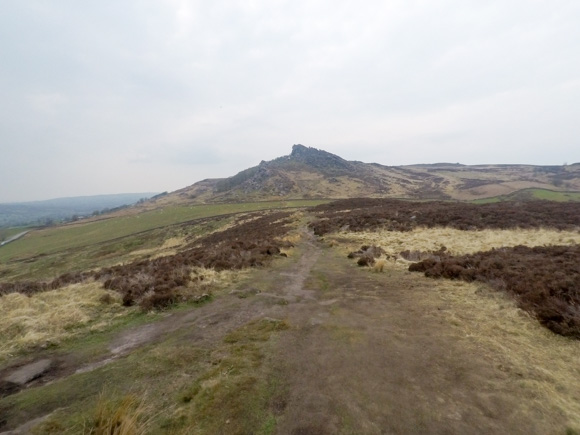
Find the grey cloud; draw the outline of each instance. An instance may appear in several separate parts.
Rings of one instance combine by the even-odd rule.
[[[0,143],[4,159],[0,160],[0,201],[139,190],[156,191],[177,189],[203,178],[225,176],[266,159],[289,153],[292,143],[303,143],[341,154],[346,158],[390,164],[439,161],[555,164],[580,160],[579,87],[580,3],[572,1],[532,2],[521,0],[479,2],[454,0],[405,2],[215,1],[165,0],[80,2],[64,0],[52,2],[7,0],[0,18]]]

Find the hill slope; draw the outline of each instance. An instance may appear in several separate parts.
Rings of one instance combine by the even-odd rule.
[[[263,161],[257,166],[245,170],[231,177],[223,179],[207,179],[168,195],[164,201],[197,202],[210,202],[285,199],[365,197],[396,197],[422,199],[445,199],[472,200],[510,194],[514,192],[533,188],[557,191],[580,191],[580,164],[560,166],[504,165],[482,165],[470,166],[458,164],[443,163],[424,165],[393,166],[345,160],[338,156],[316,148],[294,145],[291,154],[267,162]]]

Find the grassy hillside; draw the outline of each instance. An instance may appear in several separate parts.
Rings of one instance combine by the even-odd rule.
[[[52,278],[62,273],[115,264],[121,261],[134,258],[135,255],[152,255],[163,247],[171,249],[166,243],[171,239],[174,245],[187,236],[191,236],[216,229],[228,224],[230,215],[268,209],[305,207],[317,205],[325,201],[298,200],[292,201],[261,202],[234,204],[220,204],[185,206],[170,206],[137,214],[127,214],[89,222],[85,221],[52,228],[34,230],[18,241],[0,247],[0,279],[13,279]],[[212,218],[217,216],[224,216],[221,220],[211,219],[206,222],[199,222],[185,230],[180,226],[188,222]]]
[[[100,220],[86,223],[82,222],[58,227],[36,230],[17,242],[4,246],[0,251],[0,261],[10,261],[15,259],[48,254],[57,251],[91,245],[129,236],[138,233],[207,217],[275,208],[314,206],[322,202],[303,200],[298,201],[260,202],[249,203],[182,206],[167,207],[134,215]]]

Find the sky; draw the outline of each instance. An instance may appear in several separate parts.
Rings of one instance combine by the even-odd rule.
[[[444,162],[471,164],[496,163],[557,164],[580,162],[580,2],[576,0],[429,0],[364,0],[360,1],[318,0],[105,0],[85,2],[74,0],[2,0],[0,16],[0,202],[25,201],[60,197],[127,192],[159,192],[176,190],[206,178],[227,177],[262,161],[289,154],[293,144],[304,144],[337,154],[346,159],[393,165]]]

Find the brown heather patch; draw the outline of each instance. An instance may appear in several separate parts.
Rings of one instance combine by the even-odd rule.
[[[380,230],[393,231],[410,231],[419,227],[446,227],[464,230],[531,228],[552,228],[560,230],[578,230],[580,226],[580,203],[560,203],[545,201],[515,202],[503,202],[479,205],[436,201],[430,202],[414,202],[384,199],[361,198],[337,201],[312,208],[319,218],[309,225],[316,235],[323,235],[328,233],[347,230],[355,232]]]
[[[396,258],[393,267],[408,265],[408,261],[420,261],[408,267],[410,271],[422,271],[429,277],[483,282],[514,297],[520,307],[535,316],[544,326],[561,335],[580,338],[580,235],[580,204],[541,201],[477,205],[439,202],[420,203],[386,200],[361,199],[340,201],[316,207],[320,217],[310,225],[316,234],[342,231],[329,237],[330,241],[344,239],[351,248],[359,243],[372,244],[384,248],[387,258]],[[360,260],[365,265],[374,265],[374,259],[364,262],[364,255]],[[392,267],[388,261],[383,267]]]
[[[555,333],[580,339],[580,245],[569,246],[527,247],[523,246],[495,249],[490,251],[454,257],[441,253],[409,266],[409,271],[423,272],[427,277],[438,278],[457,279],[469,282],[476,281],[487,283],[494,289],[512,294],[521,308],[531,313],[544,325]]]
[[[194,286],[196,281],[203,281],[205,276],[192,274],[194,268],[212,269],[216,271],[235,270],[265,265],[271,261],[273,257],[281,253],[280,248],[291,245],[280,240],[288,230],[290,213],[261,213],[256,219],[248,219],[237,225],[220,232],[213,233],[194,241],[183,250],[175,255],[137,262],[127,265],[103,269],[96,274],[96,278],[104,282],[105,288],[119,291],[123,296],[123,303],[128,306],[139,303],[146,308],[169,306],[184,299],[182,289]]]
[[[92,278],[102,282],[105,288],[119,292],[122,296],[124,306],[139,304],[145,309],[166,307],[192,297],[196,300],[207,300],[206,295],[191,291],[191,287],[200,288],[198,284],[206,279],[207,273],[198,273],[199,270],[212,269],[216,271],[239,270],[251,267],[264,266],[281,253],[281,248],[288,248],[292,246],[291,242],[282,240],[290,229],[291,213],[283,212],[258,212],[246,217],[237,225],[220,232],[215,232],[194,241],[175,254],[150,259],[138,260],[128,264],[104,268],[95,272],[64,274],[49,282],[35,281],[24,281],[8,283],[0,283],[0,295],[15,293],[30,295],[56,289],[71,284],[84,282]]]

